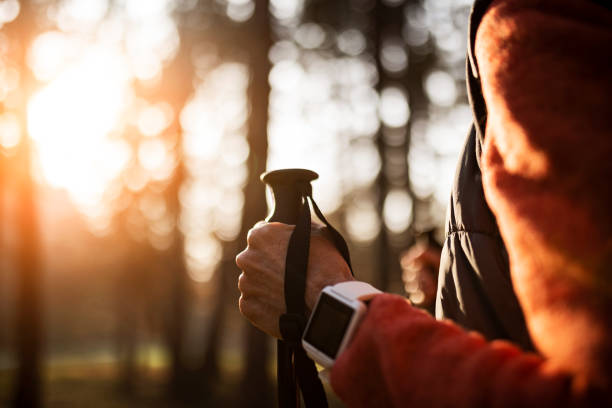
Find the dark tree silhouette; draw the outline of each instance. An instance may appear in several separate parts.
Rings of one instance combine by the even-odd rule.
[[[184,256],[184,237],[178,230],[169,253],[173,263],[170,279],[170,307],[167,324],[167,338],[170,355],[170,388],[172,396],[180,398],[185,392],[185,388],[187,372],[183,359],[184,359],[185,334],[187,326],[188,311],[190,303],[189,279],[186,268]],[[177,56],[168,68],[164,74],[168,81],[168,87],[165,91],[167,100],[178,112],[184,105],[192,90],[191,78],[194,73],[190,59],[190,51],[191,39],[184,33],[182,45]],[[185,171],[183,161],[179,158],[179,162],[172,178],[171,184],[167,191],[170,203],[169,208],[176,220],[177,225],[180,212],[179,191],[185,177]],[[177,112],[169,130],[178,136],[176,151],[182,153],[182,141],[180,125]]]
[[[244,189],[245,205],[240,236],[245,244],[248,229],[257,222],[265,218],[266,212],[265,189],[259,178],[260,174],[266,170],[267,150],[268,145],[267,140],[268,106],[270,89],[268,78],[270,70],[270,63],[268,59],[268,54],[271,44],[269,5],[268,0],[257,0],[254,15],[249,22],[248,28],[251,40],[248,45],[251,74],[248,96],[251,111],[249,120],[247,137],[250,151],[247,161],[248,165],[248,179]],[[270,354],[270,338],[246,321],[245,326],[245,345],[246,349],[245,366],[241,388],[241,406],[250,407],[271,407],[271,385],[266,368]]]
[[[388,7],[378,0],[372,11],[373,16],[372,53],[375,59],[378,73],[377,91],[380,93],[392,80],[386,73],[381,60],[382,47],[387,37],[397,32],[401,23],[401,14],[395,9]],[[390,171],[388,158],[389,148],[385,140],[385,127],[382,123],[375,138],[382,165],[375,184],[377,199],[377,209],[381,219],[383,219],[384,204],[390,188],[389,175]],[[378,266],[378,279],[377,286],[384,290],[388,290],[391,273],[391,269],[395,270],[394,254],[389,242],[389,234],[383,222],[376,239]],[[406,141],[402,140],[401,146],[405,145]]]
[[[9,349],[8,336],[7,311],[9,308],[7,303],[10,298],[7,288],[8,280],[6,264],[0,265],[0,300],[0,333],[0,349]],[[6,176],[7,164],[7,158],[4,153],[2,145],[0,148],[0,233],[2,237],[6,228],[6,204],[5,200],[7,188],[7,180]],[[0,259],[7,259],[6,245],[4,239],[0,238]],[[4,113],[4,107],[1,105],[0,113]]]
[[[423,45],[417,46],[407,46],[409,64],[407,70],[401,81],[409,96],[409,103],[411,114],[408,122],[406,126],[406,156],[409,149],[413,123],[417,120],[428,120],[429,110],[429,101],[424,91],[424,83],[426,75],[436,62],[436,55],[433,51],[433,47],[431,37]],[[420,200],[414,193],[410,184],[409,173],[410,162],[406,160],[406,187],[413,202],[413,219],[408,238],[411,244],[417,235],[432,227],[428,222],[427,207],[431,205],[431,200]],[[406,7],[422,7],[422,0],[406,0]],[[403,24],[409,25],[409,20]]]
[[[17,263],[18,267],[17,342],[18,370],[15,400],[16,406],[22,408],[40,406],[42,387],[41,369],[42,361],[42,318],[41,313],[42,301],[41,269],[39,256],[40,250],[40,243],[37,205],[35,201],[35,187],[31,177],[28,177],[31,164],[30,142],[25,139],[21,143],[18,155],[24,177],[19,184],[19,193],[20,201],[18,219],[20,235]]]
[[[20,119],[21,137],[14,160],[16,172],[12,175],[15,179],[19,203],[16,217],[18,225],[19,238],[16,257],[18,275],[17,286],[17,309],[16,324],[18,368],[16,378],[14,401],[16,407],[24,408],[39,407],[42,402],[42,351],[43,335],[41,309],[42,308],[39,219],[36,201],[36,189],[32,174],[32,145],[27,133],[26,111],[28,97],[34,88],[35,80],[27,67],[26,49],[33,37],[32,27],[34,22],[32,5],[26,1],[21,1],[21,9],[19,17],[7,26],[7,31],[13,50],[11,57],[20,68],[20,89],[18,115]]]
[[[407,191],[413,203],[411,227],[399,235],[394,235],[383,225],[376,240],[380,270],[379,286],[385,290],[392,290],[400,280],[399,251],[414,240],[414,229],[415,221],[419,215],[417,211],[419,206],[410,184],[409,173],[408,152],[410,145],[412,120],[414,116],[427,116],[428,102],[423,91],[424,76],[431,63],[431,54],[420,49],[416,53],[404,40],[402,34],[410,29],[402,11],[408,7],[420,4],[420,0],[408,0],[388,5],[378,1],[372,11],[374,24],[371,35],[374,47],[372,52],[376,59],[376,64],[379,77],[377,88],[380,93],[386,86],[396,85],[404,89],[408,97],[408,102],[411,114],[407,123],[400,128],[391,128],[382,122],[376,138],[382,167],[376,181],[376,190],[378,197],[378,212],[383,217],[385,201],[392,187]],[[400,44],[406,53],[408,62],[405,68],[394,72],[389,70],[383,62],[384,48],[386,43]]]

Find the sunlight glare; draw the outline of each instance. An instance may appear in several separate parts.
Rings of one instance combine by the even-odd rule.
[[[29,51],[28,58],[28,63],[37,79],[41,81],[50,81],[64,70],[69,62],[78,55],[83,45],[77,38],[58,31],[48,31],[37,36],[34,41]]]
[[[403,90],[397,87],[387,87],[381,92],[379,110],[381,119],[384,124],[390,127],[401,127],[406,124],[410,116],[410,111],[408,103],[407,96]]]
[[[140,198],[139,203],[139,208],[141,212],[147,219],[152,220],[157,220],[161,219],[166,214],[167,210],[166,203],[163,196],[159,195],[150,194],[146,194]]]
[[[271,12],[276,19],[281,20],[287,20],[294,19],[298,17],[302,11],[304,7],[304,0],[270,0],[270,8]]]
[[[433,103],[439,106],[446,107],[453,106],[457,98],[457,88],[453,77],[447,72],[440,70],[435,70],[428,74],[425,80],[424,85],[425,90],[428,97]]]
[[[117,126],[130,96],[125,64],[117,50],[92,46],[84,56],[31,98],[28,107],[28,129],[37,149],[39,162],[45,179],[52,187],[66,188],[77,202],[90,203],[99,200],[110,182],[118,176],[127,164],[131,155],[131,149],[124,141],[113,139],[111,135]]]
[[[109,0],[63,0],[60,4],[57,16],[58,25],[65,31],[88,31],[96,28],[96,24],[102,21],[107,13]]]
[[[216,67],[197,85],[194,93],[180,113],[180,121],[183,132],[182,150],[186,171],[186,178],[180,187],[179,196],[181,211],[179,225],[186,238],[185,258],[190,277],[197,282],[205,282],[210,279],[221,257],[221,241],[233,241],[241,231],[241,217],[244,204],[242,189],[248,175],[248,170],[245,163],[249,153],[249,147],[245,137],[245,126],[249,111],[246,94],[249,81],[249,73],[245,65],[237,63],[223,63]]]
[[[304,77],[304,73],[302,68],[298,62],[290,60],[284,60],[274,65],[270,72],[269,79],[271,85],[276,91],[289,92],[296,90],[299,86]]]
[[[228,17],[234,21],[239,22],[244,22],[251,18],[254,13],[255,9],[255,4],[253,0],[227,0],[227,6],[226,13]]]
[[[291,41],[284,40],[278,41],[270,48],[269,54],[269,58],[271,62],[275,65],[280,62],[284,60],[296,60],[299,56],[299,52],[298,47]]]
[[[20,5],[19,1],[15,0],[2,0],[0,3],[0,28],[4,24],[8,23],[16,19],[19,14],[20,10]]]
[[[337,37],[337,46],[339,50],[349,55],[355,56],[360,54],[366,49],[367,43],[364,35],[359,30],[355,29],[349,29],[340,33]]]
[[[365,243],[373,241],[377,236],[381,227],[381,223],[375,206],[370,200],[364,199],[355,200],[348,205],[345,214],[347,231],[353,241]]]
[[[391,73],[396,74],[400,73],[406,69],[408,65],[408,54],[406,48],[402,40],[398,38],[385,39],[380,52],[380,60],[382,65],[385,70]]]
[[[373,141],[365,138],[356,143],[352,148],[351,153],[351,169],[352,171],[351,178],[356,187],[366,187],[373,183],[381,170],[381,160],[376,147]]]
[[[0,100],[4,101],[8,97],[10,97],[11,92],[17,89],[19,85],[20,77],[20,72],[12,66],[2,66],[0,69]],[[5,107],[9,105],[8,103],[5,103]]]
[[[407,191],[403,189],[394,189],[389,192],[385,198],[383,209],[383,216],[386,228],[395,233],[402,233],[410,226],[412,219],[412,211],[413,203]]]
[[[130,19],[137,21],[143,21],[170,12],[174,5],[172,0],[122,0],[125,6],[125,9]]]
[[[138,158],[139,162],[145,170],[152,172],[162,167],[168,159],[168,152],[165,143],[159,139],[149,139],[141,142],[138,149]]]
[[[321,46],[324,42],[326,38],[326,33],[324,29],[319,25],[315,23],[305,23],[300,26],[296,31],[294,35],[296,42],[304,48],[309,49],[313,49]]]
[[[17,146],[21,138],[21,130],[19,122],[19,118],[15,114],[11,112],[7,112],[0,116],[0,146],[5,150],[9,150]]]
[[[189,276],[196,282],[203,283],[210,280],[214,272],[215,267],[221,259],[222,253],[222,248],[219,241],[210,236],[198,237],[194,238],[187,236],[185,240],[185,251],[187,268]]]
[[[172,108],[167,104],[161,104],[144,107],[140,112],[138,116],[138,127],[140,132],[145,136],[150,137],[158,135],[171,124],[172,116]]]
[[[177,28],[175,23],[169,15],[161,14],[152,17],[139,24],[129,26],[126,37],[126,48],[134,75],[142,80],[150,80],[160,75],[163,64],[173,58],[178,50],[180,44],[180,40]],[[149,2],[146,6],[141,7],[144,9],[149,9]]]

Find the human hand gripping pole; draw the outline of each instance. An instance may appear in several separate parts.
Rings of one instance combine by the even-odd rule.
[[[274,207],[266,221],[294,224],[295,228],[290,238],[287,251],[284,284],[286,311],[280,318],[279,325],[283,340],[277,341],[277,374],[279,407],[284,408],[300,406],[300,390],[307,408],[316,407],[327,407],[326,397],[314,363],[306,354],[301,344],[301,337],[306,325],[306,312],[305,295],[311,228],[310,202],[318,218],[327,226],[330,238],[352,271],[348,248],[344,239],[328,222],[312,198],[312,188],[310,182],[318,178],[317,173],[303,169],[285,169],[262,173],[261,180],[272,188],[274,199]]]

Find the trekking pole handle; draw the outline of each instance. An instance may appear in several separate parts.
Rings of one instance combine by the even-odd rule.
[[[270,214],[265,220],[269,222],[281,222],[287,224],[295,225],[299,217],[305,187],[310,192],[310,182],[318,178],[318,174],[310,170],[293,168],[294,169],[284,169],[267,172],[261,175],[261,180],[271,188],[274,199],[274,206]]]

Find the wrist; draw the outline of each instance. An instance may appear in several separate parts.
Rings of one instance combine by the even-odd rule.
[[[360,281],[352,280],[325,287],[322,292],[307,325],[302,338],[302,344],[308,355],[321,365],[328,368],[332,366],[337,358],[348,345],[360,322],[367,312],[367,307],[365,302],[382,292],[369,284]]]
[[[342,276],[338,277],[335,279],[329,279],[322,281],[317,282],[313,282],[312,290],[307,289],[305,297],[305,301],[307,312],[307,318],[309,318],[312,311],[313,310],[322,291],[325,287],[337,284],[343,282],[355,281],[355,279],[350,272],[347,266],[347,273],[343,273]]]

